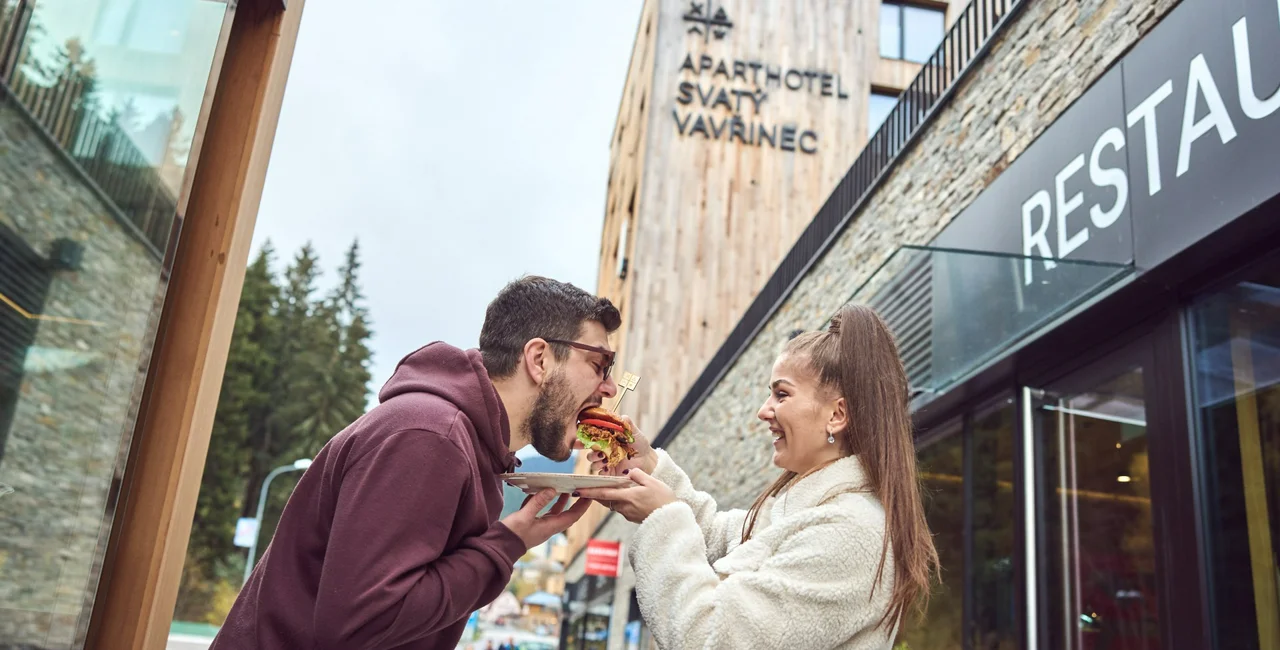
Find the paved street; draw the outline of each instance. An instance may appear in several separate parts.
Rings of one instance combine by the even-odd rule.
[[[166,650],[204,650],[208,648],[211,643],[212,639],[198,636],[179,634],[173,634],[169,636]]]

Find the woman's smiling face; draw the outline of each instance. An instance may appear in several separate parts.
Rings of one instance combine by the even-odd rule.
[[[771,393],[756,415],[768,425],[774,445],[773,465],[798,474],[803,474],[823,464],[840,458],[842,445],[837,434],[835,443],[828,442],[829,436],[840,433],[844,425],[844,400],[833,390],[821,384],[818,374],[811,368],[806,359],[784,353],[774,364],[769,386]]]

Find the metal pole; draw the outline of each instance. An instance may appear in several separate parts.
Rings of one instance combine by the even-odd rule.
[[[258,503],[256,515],[257,527],[253,541],[249,548],[242,584],[246,584],[252,572],[262,526],[267,495],[269,486],[272,480],[278,476],[287,472],[305,469],[296,462],[295,464],[279,467],[271,471],[266,477],[260,490],[260,497]]]
[[[1038,628],[1037,541],[1036,537],[1037,523],[1035,482],[1036,478],[1034,417],[1036,393],[1032,388],[1023,386],[1021,395],[1022,417],[1022,468],[1024,513],[1024,536],[1026,607],[1025,615],[1027,636],[1023,647],[1027,650],[1037,650],[1039,629]]]

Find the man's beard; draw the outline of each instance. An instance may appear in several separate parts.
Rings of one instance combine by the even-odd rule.
[[[525,429],[535,450],[546,458],[557,461],[567,460],[571,456],[572,447],[565,439],[565,432],[569,425],[569,417],[577,417],[577,407],[570,394],[565,377],[562,372],[553,372],[540,390],[530,413],[525,423]]]

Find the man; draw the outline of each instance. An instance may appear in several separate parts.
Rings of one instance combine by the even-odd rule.
[[[503,496],[499,474],[516,468],[515,451],[527,445],[553,460],[566,460],[572,452],[578,413],[616,394],[608,335],[621,325],[616,307],[571,285],[544,278],[527,277],[507,285],[487,309],[478,350],[465,351],[435,342],[405,357],[379,394],[380,404],[332,439],[317,456],[292,493],[270,544],[236,602],[210,650],[359,649],[452,650],[459,641],[470,613],[495,599],[507,585],[514,563],[528,550],[578,521],[590,503],[580,499],[566,511],[567,496],[560,497],[545,516],[537,516],[555,497],[550,489],[534,496],[519,511],[498,522]]]

